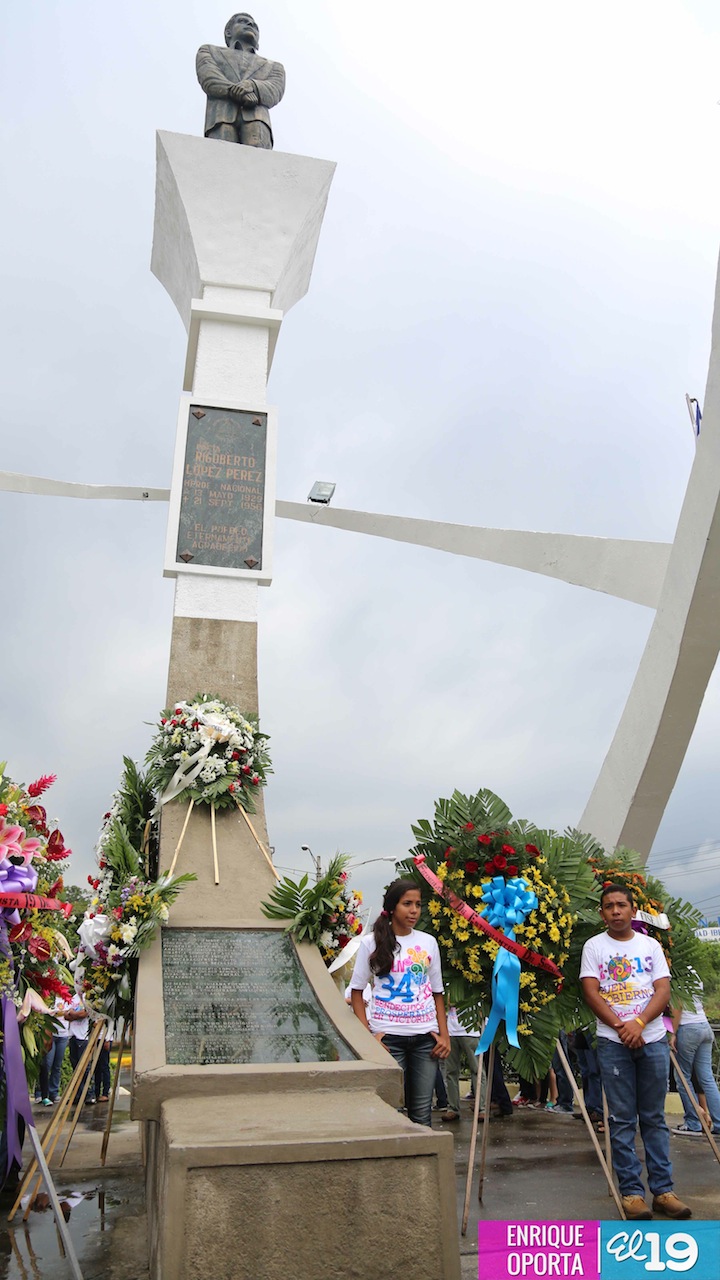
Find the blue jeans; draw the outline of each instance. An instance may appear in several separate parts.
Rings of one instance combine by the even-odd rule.
[[[698,1086],[705,1095],[712,1122],[713,1132],[720,1132],[720,1092],[712,1072],[712,1049],[714,1041],[714,1033],[707,1023],[679,1025],[676,1041],[676,1052],[680,1068],[689,1083],[694,1069]],[[677,1086],[684,1109],[684,1122],[691,1131],[702,1132],[699,1120],[686,1091],[678,1076]]]
[[[59,1093],[61,1070],[68,1040],[67,1034],[63,1036],[53,1036],[52,1044],[46,1056],[46,1064],[49,1076],[48,1092],[47,1096],[54,1102],[57,1098]]]
[[[621,1043],[598,1036],[597,1050],[602,1081],[608,1104],[612,1155],[621,1194],[644,1196],[641,1164],[635,1149],[635,1138],[638,1122],[645,1152],[649,1188],[654,1197],[673,1190],[672,1168],[669,1152],[669,1134],[664,1115],[669,1076],[669,1046],[666,1038],[632,1051]]]
[[[576,1047],[576,1054],[581,1073],[584,1099],[587,1110],[601,1116],[603,1115],[603,1108],[601,1084],[598,1064],[597,1051],[594,1047],[588,1045],[584,1048]]]
[[[388,1033],[383,1036],[382,1044],[403,1069],[405,1086],[405,1103],[410,1120],[418,1124],[431,1126],[431,1107],[438,1061],[430,1055],[436,1044],[435,1037],[430,1033],[402,1035]]]

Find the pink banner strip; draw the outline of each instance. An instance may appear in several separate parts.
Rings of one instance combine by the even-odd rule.
[[[453,909],[475,927],[488,935],[501,946],[535,968],[541,968],[555,977],[561,988],[564,976],[555,963],[548,958],[509,938],[501,931],[492,926],[451,890],[445,886],[443,882],[425,863],[424,855],[418,855],[413,860],[420,873],[433,890],[448,902]]]

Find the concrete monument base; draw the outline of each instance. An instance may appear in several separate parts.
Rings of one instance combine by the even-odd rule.
[[[162,1105],[159,1123],[149,1126],[147,1149],[149,1180],[158,1195],[148,1197],[151,1274],[189,1280],[205,1275],[216,1280],[288,1280],[292,1275],[383,1280],[391,1273],[412,1276],[414,1280],[454,1280],[459,1274],[452,1137],[417,1127],[381,1101],[371,1090],[322,1090],[317,1092],[257,1093],[204,1100],[170,1100]]]

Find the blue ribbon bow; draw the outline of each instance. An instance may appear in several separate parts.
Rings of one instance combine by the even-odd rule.
[[[495,960],[491,982],[492,1005],[491,1010],[476,1052],[483,1053],[493,1042],[501,1020],[505,1020],[507,1039],[512,1046],[519,1047],[517,1032],[521,965],[517,956],[501,947]],[[515,929],[538,904],[537,896],[523,877],[512,877],[506,881],[503,876],[495,876],[485,890],[481,898],[487,904],[480,913],[494,927],[502,931],[511,940],[515,939]]]

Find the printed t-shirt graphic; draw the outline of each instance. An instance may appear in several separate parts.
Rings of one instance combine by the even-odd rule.
[[[638,933],[628,940],[617,940],[604,933],[589,940],[583,949],[580,977],[596,977],[600,985],[600,994],[621,1021],[626,1021],[642,1014],[654,994],[654,982],[670,974],[663,951],[659,944],[649,936]],[[659,1017],[652,1020],[642,1032],[646,1043],[661,1039],[666,1033]],[[598,1020],[598,1035],[618,1041],[619,1037],[615,1030]]]
[[[399,948],[394,957],[390,973],[384,976],[374,975],[370,969],[369,959],[376,947],[372,934],[363,937],[350,988],[362,990],[368,980],[372,985],[372,995],[367,1017],[372,1031],[399,1034],[419,1034],[438,1030],[436,1010],[433,995],[443,991],[439,952],[436,940],[430,935],[414,929],[408,936],[398,938]]]

